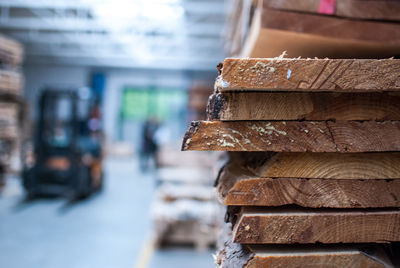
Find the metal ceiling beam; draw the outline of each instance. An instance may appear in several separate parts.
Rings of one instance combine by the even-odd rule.
[[[1,10],[12,11],[19,12],[27,17],[2,16],[0,20],[0,29],[10,34],[26,44],[27,61],[36,62],[78,65],[138,68],[147,68],[209,70],[215,70],[215,65],[223,59],[222,42],[221,38],[224,25],[223,20],[226,14],[225,1],[181,1],[185,14],[177,28],[166,28],[157,26],[149,27],[151,21],[133,18],[129,27],[117,31],[107,28],[108,23],[93,15],[93,4],[77,0],[0,0],[0,7],[6,7]],[[78,14],[64,11],[66,10],[76,10]],[[88,16],[80,16],[84,13]]]
[[[151,49],[144,51],[143,49],[137,50],[133,46],[129,51],[125,48],[116,46],[114,44],[110,44],[110,46],[94,46],[90,47],[70,46],[56,46],[48,44],[39,45],[33,44],[27,47],[26,52],[27,55],[42,55],[46,54],[63,57],[85,57],[110,59],[121,58],[131,58],[135,57],[138,59],[145,58],[143,59],[150,58],[155,59],[159,58],[182,59],[209,59],[222,58],[224,55],[222,51],[215,51],[205,50],[199,51],[188,49],[182,49],[181,47],[158,49]]]
[[[30,30],[65,31],[109,31],[106,26],[101,24],[96,20],[77,18],[46,18],[45,20],[41,18],[9,18],[4,20],[0,20],[0,29],[12,29],[19,30],[23,29]],[[204,23],[196,23],[189,26],[185,31],[187,35],[217,36],[221,36],[223,29],[223,25],[221,24],[202,22]],[[118,31],[117,33],[143,33],[143,31],[148,30],[147,26],[142,27],[144,28],[139,30],[132,27],[131,29]],[[178,32],[169,31],[158,29],[154,29],[150,34],[181,34]],[[146,22],[143,22],[145,26]]]
[[[87,4],[85,4],[78,0],[70,0],[64,1],[56,0],[58,1],[46,0],[37,0],[33,1],[27,0],[3,0],[0,2],[0,6],[8,7],[13,8],[22,8],[35,9],[43,8],[50,9],[77,9],[75,8],[84,9],[88,9],[91,7]]]
[[[91,6],[81,1],[77,0],[68,0],[64,1],[60,0],[55,1],[53,0],[3,0],[0,2],[0,6],[12,8],[42,9],[80,9],[89,10]],[[205,5],[204,3],[196,1],[182,1],[182,6],[186,12],[196,14],[219,15],[226,15],[225,1],[215,1],[209,2]]]
[[[212,37],[188,37],[176,38],[165,36],[151,36],[135,35],[123,36],[120,38],[108,34],[100,33],[64,33],[61,37],[59,33],[19,31],[20,32],[11,31],[9,35],[27,44],[35,43],[42,44],[53,44],[57,45],[66,44],[72,44],[91,45],[96,44],[100,45],[114,43],[127,46],[133,46],[140,42],[151,47],[177,47],[175,46],[188,47],[195,49],[223,50],[223,43],[220,38]]]
[[[55,57],[47,54],[36,54],[34,55],[27,55],[26,62],[36,64],[56,64],[80,66],[108,67],[123,68],[157,69],[181,70],[210,71],[215,71],[217,64],[223,60],[223,58],[209,59],[171,59],[159,58],[156,60],[140,61],[134,58],[114,58],[110,59],[86,57],[81,56],[77,57],[70,56],[66,57],[60,56]]]

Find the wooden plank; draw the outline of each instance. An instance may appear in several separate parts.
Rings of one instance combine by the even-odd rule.
[[[3,140],[12,141],[18,138],[20,132],[18,127],[14,125],[10,126],[4,127],[0,127],[0,140]]]
[[[301,209],[291,210],[264,208],[244,207],[238,216],[238,219],[233,229],[234,239],[234,243],[255,244],[287,244],[298,243],[302,244],[315,243],[375,243],[393,241],[400,241],[400,211],[396,209],[390,210],[377,210],[327,209],[323,210],[319,209]]]
[[[362,59],[372,59],[389,58],[400,53],[400,43],[396,42],[375,42],[342,38],[338,38],[315,35],[289,31],[265,28],[255,28],[253,32],[253,25],[251,33],[246,40],[245,44],[240,54],[240,57],[256,58],[272,58],[282,54],[283,51],[286,51],[288,56],[293,57],[307,57],[312,58],[316,57],[320,58],[351,59],[355,58]]]
[[[358,20],[311,14],[304,13],[283,11],[268,9],[264,9],[262,15],[261,27],[265,28],[289,31],[322,36],[333,38],[368,41],[373,42],[386,42],[399,43],[400,39],[400,35],[399,31],[400,27],[398,23],[374,21]]]
[[[285,51],[292,57],[308,57],[312,58],[317,57],[324,58],[328,57],[338,59],[347,59],[356,58],[365,59],[390,57],[400,54],[400,42],[384,23],[384,30],[377,30],[375,24],[367,25],[362,23],[372,23],[365,21],[355,23],[358,25],[347,25],[347,30],[343,32],[343,24],[357,22],[353,20],[344,20],[344,22],[339,18],[330,18],[336,20],[328,22],[323,21],[327,16],[317,16],[306,24],[303,19],[293,18],[287,26],[286,18],[290,17],[290,14],[285,14],[272,20],[284,20],[277,25],[282,27],[270,27],[262,24],[266,17],[270,17],[266,10],[262,8],[262,3],[254,11],[249,31],[245,41],[242,46],[240,54],[228,54],[234,56],[258,58],[270,58],[275,57]],[[392,38],[392,41],[383,42],[374,36],[378,34],[382,35],[387,38]],[[302,29],[311,29],[316,29],[321,33],[306,32]],[[365,32],[364,39],[360,39],[357,32]],[[304,1],[296,1],[300,4]],[[342,34],[347,31],[347,35]],[[350,31],[354,28],[354,32]]]
[[[328,120],[332,119],[339,120],[400,120],[400,93],[391,92],[389,93],[378,93],[374,92],[361,94],[357,93],[300,93],[292,92],[288,93],[272,92],[226,92],[214,94],[209,98],[207,109],[208,120],[219,120],[223,121],[238,120]]]
[[[382,179],[370,179],[366,180],[354,179],[330,179],[320,178],[316,179],[300,178],[264,178],[255,176],[243,167],[235,163],[230,163],[223,168],[217,180],[216,187],[219,199],[224,205],[241,206],[271,206],[298,205],[303,207],[322,208],[320,207],[333,208],[366,208],[389,207],[400,207],[400,179],[394,179],[390,180]]]
[[[18,104],[14,103],[4,102],[0,101],[0,127],[3,127],[13,125],[17,125],[18,123],[19,109]]]
[[[248,268],[271,267],[281,267],[290,268],[307,267],[324,268],[328,267],[335,268],[357,268],[361,267],[370,268],[374,268],[393,267],[390,261],[383,262],[374,256],[370,256],[364,252],[356,248],[348,248],[342,249],[338,247],[336,250],[322,249],[317,247],[312,249],[304,250],[282,249],[278,251],[267,248],[267,249],[260,249],[252,251],[249,255],[245,249],[225,252],[226,249],[220,251],[217,261],[221,268]],[[380,255],[384,260],[388,259],[385,252],[383,252],[384,256]]]
[[[250,259],[245,267],[249,268],[266,267],[285,267],[289,268],[306,267],[318,267],[322,268],[329,267],[335,267],[339,268],[344,267],[351,267],[355,268],[362,267],[392,267],[385,264],[391,265],[390,261],[383,262],[380,258],[375,258],[375,256],[370,256],[366,253],[356,248],[346,248],[342,249],[339,247],[333,250],[315,248],[304,250],[293,250],[291,249],[287,250],[283,249],[279,251],[275,250],[254,250],[254,255],[252,259]],[[384,251],[380,257],[386,260],[388,259]]]
[[[217,79],[215,86],[219,92],[236,91],[286,91],[319,92],[327,91],[332,92],[361,92],[384,91],[398,91],[400,88],[400,60],[388,59],[379,60],[367,59],[288,59],[284,58],[256,59],[241,59],[227,58],[223,63],[222,73]]]
[[[21,64],[23,59],[23,46],[18,42],[2,35],[0,35],[0,63],[4,64],[8,64],[14,67]]]
[[[369,1],[361,0],[340,0],[336,2],[334,12],[331,14],[324,13],[324,15],[333,15],[343,17],[361,19],[388,20],[400,20],[400,1],[367,0]],[[292,11],[296,11],[312,13],[318,13],[321,0],[304,0],[300,1],[296,0],[266,0],[264,3],[264,7],[274,9]]]
[[[222,231],[219,237],[223,239],[220,243],[220,247],[216,256],[216,262],[221,268],[266,267],[333,267],[341,268],[346,267],[393,267],[394,262],[386,252],[388,248],[381,245],[362,245],[358,244],[346,245],[326,245],[321,244],[315,245],[243,245],[232,242],[232,232],[228,223],[222,227]]]
[[[19,72],[4,70],[0,70],[0,93],[5,94],[7,94],[20,95],[23,87],[23,77]]]
[[[396,152],[389,152],[387,153],[351,153],[347,154],[337,153],[278,153],[274,154],[268,153],[258,153],[254,156],[250,156],[255,153],[231,153],[231,163],[238,168],[243,169],[242,173],[246,174],[250,172],[254,176],[268,178],[309,178],[332,179],[358,179],[362,180],[375,179],[396,179],[400,178],[400,153]]]
[[[182,145],[182,150],[217,151],[263,151],[286,152],[364,152],[387,151],[400,151],[400,139],[396,138],[400,135],[400,121],[386,121],[382,122],[370,121],[339,121],[335,122],[327,121],[231,121],[227,122],[215,121],[194,121],[186,133]]]

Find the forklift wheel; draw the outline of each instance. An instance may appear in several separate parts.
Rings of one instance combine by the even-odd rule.
[[[25,200],[28,201],[34,200],[37,196],[37,193],[33,191],[28,191],[26,194]]]
[[[96,192],[101,192],[103,190],[104,182],[104,173],[105,172],[101,171],[100,182],[98,186],[94,189]]]
[[[78,187],[76,190],[76,194],[77,198],[87,198],[91,193],[91,182],[90,169],[86,167],[81,167],[79,171],[79,178]]]

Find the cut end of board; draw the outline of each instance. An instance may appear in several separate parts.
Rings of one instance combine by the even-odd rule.
[[[232,58],[228,58],[224,61],[221,75],[219,75],[216,81],[215,86],[217,92],[240,91],[288,91],[311,92],[367,92],[400,91],[400,80],[399,76],[400,68],[400,60],[392,59],[329,59],[291,58],[277,57],[275,58],[248,58],[244,59]]]
[[[207,120],[219,120],[221,116],[221,113],[226,109],[226,105],[228,102],[228,96],[220,94],[212,94],[209,98],[207,106],[206,115],[207,113]]]
[[[196,133],[196,132],[199,127],[201,123],[201,121],[192,121],[190,125],[188,130],[186,132],[184,136],[183,141],[181,148],[181,151],[187,151],[194,133]]]
[[[229,121],[225,122],[217,121],[195,121],[191,125],[184,138],[182,150],[215,151],[253,151],[290,152],[339,152],[343,153],[356,152],[369,152],[400,151],[400,140],[395,138],[400,132],[400,121],[385,121],[381,122],[373,121],[366,121],[362,122],[354,121],[274,121]]]
[[[321,244],[315,245],[243,245],[232,242],[232,232],[230,228],[230,224],[226,224],[223,228],[219,238],[220,246],[216,256],[216,263],[221,268],[227,268],[238,267],[242,268],[267,267],[286,267],[290,268],[299,267],[315,267],[322,268],[327,266],[336,268],[347,267],[366,267],[370,268],[397,267],[392,255],[393,250],[392,246],[377,244],[339,244],[325,245]]]

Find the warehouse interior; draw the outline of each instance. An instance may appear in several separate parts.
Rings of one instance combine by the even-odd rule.
[[[144,122],[148,119],[155,117],[163,127],[162,147],[175,153],[180,152],[180,144],[188,122],[197,115],[188,115],[188,90],[197,85],[211,93],[216,73],[216,65],[224,59],[223,42],[223,31],[227,9],[225,1],[179,1],[174,0],[146,1],[88,1],[84,0],[64,1],[2,1],[0,3],[1,16],[0,33],[7,38],[13,39],[23,46],[23,63],[15,69],[23,75],[24,84],[22,94],[26,111],[26,141],[33,137],[40,113],[40,97],[44,89],[61,90],[89,90],[96,95],[100,104],[103,158],[104,183],[102,191],[84,200],[72,201],[63,197],[41,197],[26,201],[26,192],[22,186],[20,172],[9,172],[1,194],[1,252],[2,266],[8,267],[183,267],[188,261],[197,260],[194,267],[213,266],[212,251],[207,246],[197,251],[190,241],[156,250],[151,213],[157,190],[157,174],[151,162],[148,170],[141,170],[139,162],[143,145],[142,136]],[[14,160],[12,169],[21,170],[21,164]],[[32,138],[30,145],[25,141],[26,146],[35,146]]]
[[[218,0],[0,0],[0,267],[36,267],[44,268],[127,267],[306,267],[309,263],[319,267],[399,267],[400,227],[400,171],[399,140],[400,62],[400,2],[391,0]],[[280,213],[294,217],[269,226],[261,218]],[[315,227],[300,224],[302,212],[306,215],[325,215],[320,228],[318,219],[311,220]],[[343,214],[334,227],[325,222],[335,223],[335,210]],[[372,217],[359,222],[354,217],[360,214]],[[344,222],[359,224],[359,233]],[[305,190],[317,180],[319,189]],[[296,260],[296,254],[308,256]]]

